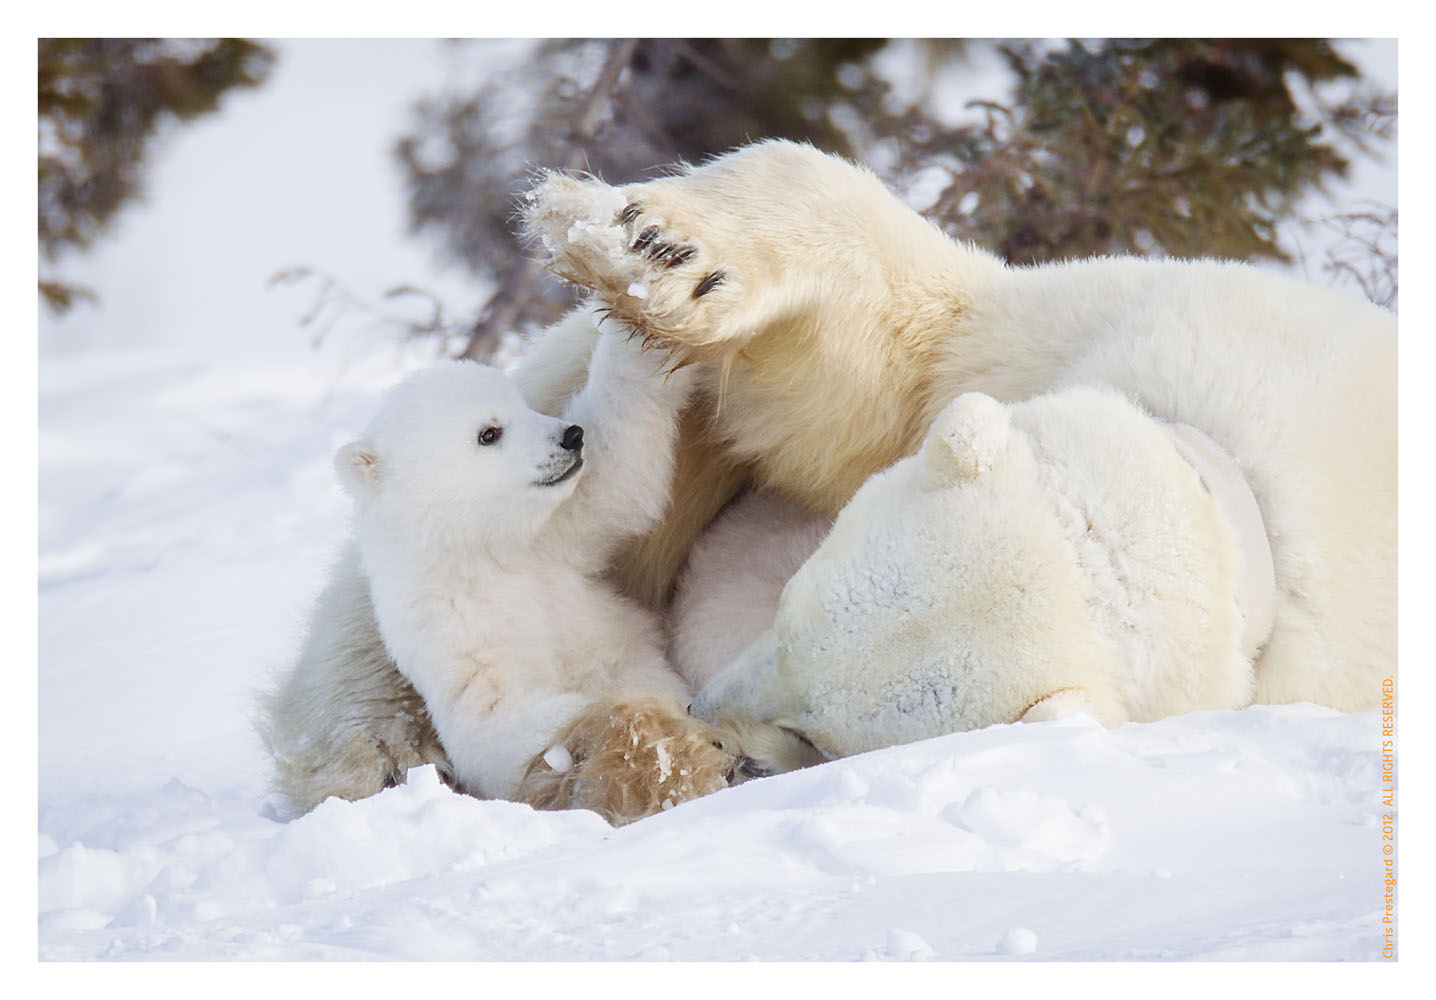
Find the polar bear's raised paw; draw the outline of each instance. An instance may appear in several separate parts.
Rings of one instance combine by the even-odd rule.
[[[546,266],[556,274],[597,294],[609,315],[675,355],[681,363],[713,342],[710,308],[716,291],[733,287],[732,268],[721,265],[701,238],[672,222],[646,199],[625,197],[625,191],[595,180],[550,173],[527,195],[524,216],[527,236],[544,251]]]

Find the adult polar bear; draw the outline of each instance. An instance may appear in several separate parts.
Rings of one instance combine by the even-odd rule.
[[[1198,429],[1233,459],[1260,506],[1276,572],[1275,623],[1260,655],[1255,700],[1274,703],[1313,699],[1346,710],[1372,705],[1395,656],[1395,321],[1389,312],[1240,264],[1104,258],[1015,270],[975,247],[958,245],[898,201],[869,172],[803,145],[773,141],[750,146],[680,175],[623,188],[619,218],[635,252],[615,255],[600,241],[573,238],[595,224],[586,210],[603,192],[599,181],[551,177],[530,197],[529,227],[554,250],[552,269],[596,291],[614,316],[662,339],[676,355],[706,363],[716,404],[707,430],[753,481],[818,515],[835,516],[868,477],[916,450],[937,414],[962,392],[980,392],[1008,403],[1079,385],[1115,390],[1157,418]],[[686,551],[702,527],[675,510],[655,551]],[[672,569],[655,557],[642,568],[660,579]]]
[[[779,495],[818,518],[834,518],[867,478],[917,449],[936,416],[957,396],[974,390],[1010,404],[1070,386],[1114,390],[1159,419],[1197,428],[1229,456],[1261,508],[1275,573],[1274,624],[1256,662],[1256,702],[1312,700],[1348,710],[1370,707],[1394,661],[1395,458],[1395,335],[1390,314],[1322,290],[1235,264],[1109,258],[1014,270],[981,249],[956,244],[895,199],[870,173],[805,146],[775,140],[747,147],[677,175],[619,189],[553,176],[529,197],[529,230],[551,247],[553,270],[593,290],[609,311],[700,366],[701,392],[685,418],[672,508],[661,527],[621,555],[612,571],[627,591],[656,604],[666,601],[695,541],[729,500],[751,485]],[[545,333],[518,375],[532,406],[551,413],[581,384],[595,333],[578,313]],[[360,716],[344,690],[333,690],[334,713]],[[351,643],[333,655],[381,660]],[[332,591],[358,597],[351,581],[336,580]],[[357,738],[335,751],[363,753]],[[390,673],[369,688],[397,685]]]

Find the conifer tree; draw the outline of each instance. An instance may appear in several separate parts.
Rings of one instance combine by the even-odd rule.
[[[155,136],[168,123],[185,121],[215,111],[223,94],[236,87],[253,87],[265,80],[272,61],[271,52],[261,45],[239,39],[44,39],[38,39],[38,236],[43,259],[51,263],[66,250],[83,249],[104,231],[119,209],[141,193],[146,155]],[[85,290],[43,279],[39,289],[53,309],[64,310]]]

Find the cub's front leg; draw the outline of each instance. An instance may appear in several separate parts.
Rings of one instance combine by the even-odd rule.
[[[639,337],[616,329],[601,334],[592,355],[587,383],[564,411],[566,421],[584,427],[583,470],[574,494],[565,506],[566,515],[550,524],[549,534],[566,538],[564,544],[572,553],[587,552],[585,561],[603,567],[621,544],[659,524],[671,502],[680,417],[693,387],[694,369],[664,370],[662,353],[647,349]]]

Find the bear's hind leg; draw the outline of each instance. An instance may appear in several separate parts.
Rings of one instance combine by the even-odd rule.
[[[312,611],[308,636],[295,663],[260,698],[255,726],[272,763],[272,785],[282,800],[281,812],[290,817],[301,815],[331,796],[351,800],[364,798],[404,781],[410,768],[432,763],[447,780],[452,768],[421,698],[390,659],[379,632],[356,546],[348,545]]]

